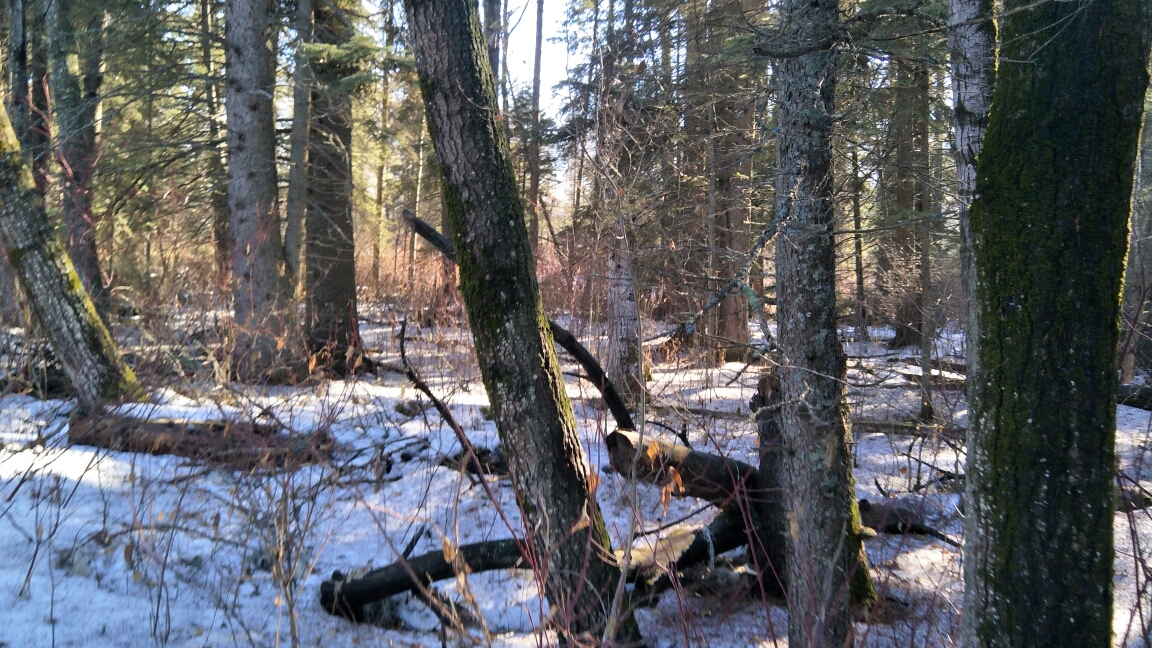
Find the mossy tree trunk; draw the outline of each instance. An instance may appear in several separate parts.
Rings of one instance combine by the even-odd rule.
[[[67,247],[72,260],[101,317],[107,322],[110,305],[110,295],[104,283],[98,256],[94,226],[91,183],[98,155],[96,144],[96,119],[101,81],[101,64],[103,45],[103,12],[89,8],[82,55],[77,42],[71,0],[48,0],[46,21],[49,45],[50,83],[53,98],[58,152],[62,168],[63,216],[67,231]]]
[[[20,145],[4,110],[0,115],[0,232],[5,254],[31,307],[32,313],[51,343],[56,355],[70,378],[81,410],[94,409],[107,399],[136,392],[138,388],[133,372],[119,361],[113,338],[101,320],[62,244],[53,233],[30,172],[22,156]]]
[[[495,81],[487,62],[486,47],[475,3],[468,0],[407,0],[406,7],[411,39],[433,141],[443,176],[448,220],[456,249],[462,291],[481,371],[503,446],[515,450],[508,458],[538,576],[555,611],[551,618],[563,635],[599,640],[608,630],[612,597],[619,573],[611,557],[610,539],[594,498],[593,480],[578,434],[540,297],[525,220],[525,210],[513,172],[507,138],[498,119]],[[630,615],[616,625],[625,641],[639,639]]]
[[[355,250],[352,211],[352,104],[346,80],[358,71],[356,64],[345,61],[338,55],[330,54],[310,65],[316,84],[312,92],[310,125],[308,134],[307,205],[305,220],[305,292],[307,335],[312,351],[320,356],[322,362],[340,375],[355,367],[360,349],[358,334],[355,267]],[[347,44],[353,35],[351,19],[356,9],[346,1],[313,2],[313,38],[318,45],[339,46]]]
[[[835,47],[811,47],[812,51],[777,62],[778,104],[776,211],[779,222],[776,249],[779,339],[781,357],[783,483],[787,485],[784,506],[789,520],[787,566],[789,593],[789,646],[845,646],[851,642],[850,599],[866,604],[875,598],[860,537],[861,524],[856,503],[849,449],[850,434],[845,388],[846,362],[837,335],[835,305],[835,260],[831,144],[837,51]],[[794,37],[799,44],[828,42],[838,18],[837,0],[788,0],[783,7],[785,24],[793,26]]]
[[[978,365],[968,447],[963,645],[972,648],[988,646],[1111,646],[1115,455],[1114,451],[1120,294],[1136,149],[1147,82],[1149,9],[1143,0],[1084,3],[1048,3],[1014,12],[1029,0],[1012,0],[1001,22],[1000,54],[987,133],[980,151],[971,217],[980,329],[975,341]]]
[[[290,288],[283,272],[284,259],[279,220],[273,109],[274,81],[269,0],[226,0],[226,101],[230,224],[232,235],[232,276],[235,337],[233,362],[241,380],[250,381],[282,377],[280,363],[288,332]]]

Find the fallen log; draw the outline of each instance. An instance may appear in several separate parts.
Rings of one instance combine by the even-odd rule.
[[[759,488],[758,470],[745,462],[696,451],[674,443],[649,437],[645,438],[642,450],[638,454],[639,434],[630,431],[616,430],[605,438],[612,468],[621,475],[664,486],[675,483],[674,494],[700,498],[720,507],[730,504],[739,493],[756,492]]]
[[[433,582],[456,577],[457,568],[454,562],[446,559],[443,551],[436,551],[405,561],[400,561],[379,569],[370,571],[359,577],[345,575],[338,571],[334,572],[331,579],[324,581],[320,588],[320,601],[323,608],[330,613],[359,622],[364,620],[364,606],[394,595],[428,586]],[[521,550],[521,543],[513,539],[474,543],[457,547],[454,552],[471,573],[530,566]]]
[[[434,582],[456,577],[459,565],[466,565],[468,573],[508,569],[530,569],[532,564],[522,552],[522,544],[513,538],[462,545],[454,549],[455,561],[446,558],[443,551],[435,551],[407,560],[402,560],[360,575],[347,575],[337,571],[320,585],[320,604],[326,612],[362,623],[367,617],[365,606],[405,592],[419,591]],[[638,547],[633,548],[633,566],[628,576],[645,594],[657,594],[672,584],[667,574],[706,562],[715,556],[747,544],[748,540],[744,522],[739,515],[720,514],[712,523],[695,531],[688,543],[683,537],[659,541],[655,550]]]
[[[290,436],[282,433],[278,426],[239,421],[191,421],[179,419],[142,419],[103,412],[95,412],[76,418],[69,426],[68,439],[71,444],[99,447],[117,451],[179,456],[240,470],[248,470],[263,466],[293,466],[327,460],[332,441],[327,435]]]
[[[1117,397],[1118,404],[1152,411],[1152,386],[1129,384],[1122,384],[1118,386]]]

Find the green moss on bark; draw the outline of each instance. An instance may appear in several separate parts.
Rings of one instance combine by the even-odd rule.
[[[1086,4],[1052,3],[1009,15],[1001,22],[1002,46],[989,126],[977,167],[977,197],[971,209],[980,329],[976,340],[979,372],[974,378],[974,409],[969,442],[965,646],[1108,646],[1111,641],[1112,606],[1114,441],[1120,287],[1123,273],[1135,153],[1147,76],[1146,12],[1138,0]]]

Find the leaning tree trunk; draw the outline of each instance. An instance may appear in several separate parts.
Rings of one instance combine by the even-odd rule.
[[[965,308],[966,358],[969,375],[977,375],[978,358],[975,353],[979,324],[974,304],[976,292],[975,273],[972,266],[972,250],[969,206],[975,191],[976,162],[986,128],[994,73],[995,25],[992,19],[992,0],[949,0],[949,16],[950,28],[948,38],[950,52],[954,111],[954,151],[957,179],[957,207],[959,220],[961,279]],[[976,396],[971,388],[975,381],[970,379],[968,393],[970,408]]]
[[[966,507],[965,596],[962,642],[963,646],[1111,646],[1112,637],[1113,544],[1118,323],[1136,149],[1147,82],[1150,18],[1145,0],[1031,5],[1028,0],[1006,2],[991,113],[977,168],[976,190],[970,213],[977,287],[976,302],[981,329],[976,340],[978,362],[968,448]]]
[[[778,172],[776,189],[779,232],[776,249],[781,389],[783,400],[783,481],[786,485],[785,507],[791,526],[786,560],[789,590],[789,646],[845,646],[851,639],[850,598],[864,602],[875,598],[860,537],[861,525],[855,497],[849,450],[850,434],[845,388],[846,363],[837,335],[835,304],[835,260],[831,138],[837,52],[831,37],[837,20],[837,0],[787,0],[784,10],[804,53],[778,62]]]
[[[312,94],[307,179],[307,201],[305,235],[305,299],[308,343],[324,364],[339,374],[354,370],[359,361],[360,345],[358,335],[352,207],[352,102],[347,90],[341,88],[347,78],[357,71],[354,66],[329,57],[310,66],[317,84]],[[353,35],[351,21],[353,7],[346,2],[331,1],[314,3],[314,37],[317,43],[336,46],[348,43]]]
[[[284,263],[278,212],[275,135],[273,113],[274,63],[270,46],[269,0],[226,0],[226,100],[230,223],[232,234],[232,275],[235,336],[234,365],[241,380],[249,381],[283,377],[279,349],[285,348],[291,291],[282,271]]]
[[[23,159],[20,146],[5,111],[0,117],[0,233],[6,257],[13,267],[35,318],[41,326],[71,381],[81,409],[92,410],[107,399],[136,392],[138,388],[133,372],[118,360],[115,344],[83,287],[67,253],[52,231],[30,172]]]
[[[514,450],[508,460],[527,529],[535,568],[554,610],[553,622],[565,637],[614,635],[612,627],[622,628],[625,640],[638,639],[635,622],[611,619],[609,597],[620,575],[611,557],[610,539],[592,493],[592,480],[573,417],[540,298],[525,221],[525,211],[513,172],[508,144],[496,110],[495,80],[486,64],[485,43],[474,3],[467,0],[409,0],[406,5],[414,53],[434,144],[442,170],[448,217],[456,249],[462,292],[483,377],[503,445]]]
[[[100,10],[93,11],[85,44],[84,68],[95,69],[95,75],[81,69],[82,62],[75,37],[70,0],[48,0],[46,21],[49,44],[50,82],[57,128],[58,152],[62,167],[63,215],[67,230],[67,245],[70,256],[84,285],[102,318],[107,322],[111,296],[104,284],[98,257],[92,210],[91,182],[97,158],[95,121],[97,96],[100,84],[100,60],[102,53],[103,14]]]

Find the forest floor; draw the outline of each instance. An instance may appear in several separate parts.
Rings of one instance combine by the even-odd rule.
[[[537,631],[548,611],[530,571],[482,572],[435,586],[473,619],[465,638],[446,631],[424,602],[407,594],[396,597],[387,628],[349,622],[325,613],[318,601],[319,585],[334,572],[385,566],[410,546],[412,556],[463,544],[524,533],[508,478],[489,478],[494,503],[473,476],[450,465],[462,448],[452,432],[403,376],[389,374],[294,388],[251,388],[203,379],[176,381],[152,394],[152,403],[125,406],[137,415],[197,420],[252,416],[276,421],[299,433],[325,429],[336,442],[331,463],[298,468],[239,471],[176,457],[114,452],[66,443],[72,403],[11,394],[0,400],[0,646],[292,646],[338,646],[543,645],[553,638]],[[963,473],[962,445],[954,428],[965,425],[965,404],[959,388],[941,388],[933,396],[946,425],[914,436],[874,421],[905,421],[920,408],[913,351],[887,351],[880,330],[874,342],[847,342],[852,417],[867,419],[855,428],[857,496],[876,503],[888,497],[913,497],[927,524],[954,540],[963,539],[958,489],[950,475]],[[882,614],[859,620],[856,632],[860,646],[947,646],[956,644],[963,596],[960,550],[934,537],[881,534],[866,544],[874,576],[887,601]],[[743,549],[717,559],[715,570],[690,585],[665,592],[655,606],[638,609],[637,618],[650,646],[787,646],[787,618],[780,601],[764,601],[749,590]],[[695,448],[756,463],[755,428],[747,409],[760,369],[735,362],[707,368],[686,355],[653,364],[645,433],[675,441],[670,429],[686,435]],[[601,474],[596,495],[618,549],[633,529],[662,530],[634,538],[633,547],[647,547],[657,538],[706,524],[716,511],[704,501],[677,497],[663,505],[659,486],[631,484],[602,468],[609,464],[602,437],[614,428],[590,384],[570,376],[567,380],[590,465]],[[476,448],[497,449],[498,440],[465,329],[408,329],[407,357],[458,419]],[[1116,514],[1115,643],[1126,648],[1151,645],[1152,512],[1146,509]],[[1117,419],[1117,447],[1122,476],[1152,491],[1152,419],[1149,412],[1120,406]],[[381,309],[362,332],[375,359],[398,360],[394,318]],[[957,336],[940,337],[938,357],[962,362]]]

